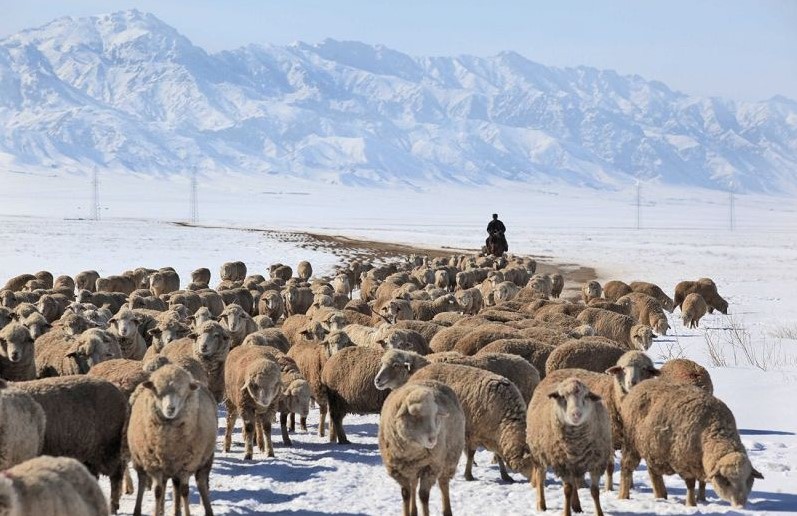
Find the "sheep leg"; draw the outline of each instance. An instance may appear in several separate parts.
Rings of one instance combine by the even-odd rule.
[[[280,415],[280,422],[283,442],[285,446],[293,446],[288,432],[288,413],[282,412]]]
[[[571,516],[571,507],[573,495],[574,490],[572,484],[568,482],[564,482],[564,507],[563,516]]]
[[[153,489],[155,497],[155,505],[154,516],[164,516],[165,512],[165,482],[163,477],[158,476],[153,478]]]
[[[138,490],[136,494],[136,500],[134,510],[133,512],[134,516],[141,516],[141,507],[143,499],[143,495],[146,488],[147,481],[146,483],[147,476],[143,469],[137,469],[136,470],[138,482]]]
[[[174,516],[181,516],[182,508],[182,498],[181,494],[182,486],[180,479],[176,477],[172,477],[173,492]]]
[[[611,459],[607,465],[606,470],[606,477],[605,484],[606,482],[605,491],[613,491],[613,475],[615,468],[614,455],[612,455]]]
[[[594,504],[596,516],[603,516],[602,508],[600,502],[600,493],[599,484],[600,472],[595,473],[591,473],[590,478],[590,493]]]
[[[667,499],[667,493],[666,488],[664,484],[662,475],[657,473],[650,469],[650,465],[648,465],[649,476],[651,480],[652,485],[654,492],[654,497],[658,499]]]
[[[275,457],[272,440],[271,433],[272,427],[271,416],[270,414],[266,414],[262,416],[261,422],[262,420],[263,431],[265,439],[267,456],[270,457]]]
[[[430,491],[435,482],[435,479],[429,471],[427,469],[421,473],[419,489],[419,495],[423,516],[429,516],[429,503]]]
[[[472,474],[472,468],[474,463],[475,449],[470,449],[470,448],[466,450],[466,458],[467,456],[465,471],[465,478],[467,481],[471,481],[475,480]]]
[[[241,414],[244,421],[244,435],[245,451],[244,460],[251,460],[253,453],[253,445],[255,430],[255,416],[253,411],[245,411]]]
[[[410,516],[417,516],[418,514],[416,497],[416,493],[418,489],[418,477],[411,479],[410,500]]]
[[[189,478],[188,477],[180,479],[180,488],[179,495],[183,505],[184,511],[184,516],[190,516],[189,488]],[[180,516],[179,512],[175,509],[175,516]]]
[[[692,507],[696,506],[695,495],[695,485],[696,479],[692,478],[684,479],[686,484],[687,490],[687,495],[685,503],[687,507]]]
[[[209,477],[213,461],[212,456],[208,463],[196,472],[195,477],[197,483],[198,489],[205,512],[205,516],[213,516],[213,512],[210,499],[209,490]]]
[[[699,480],[699,489],[697,499],[699,501],[706,502],[706,482],[701,480],[700,482]]]
[[[110,477],[111,494],[110,499],[110,508],[112,514],[117,514],[119,507],[119,501],[121,496],[123,480],[126,469],[127,463],[123,461]]]
[[[402,485],[401,489],[402,499],[403,512],[403,516],[411,516],[411,485]]]
[[[328,409],[327,405],[319,403],[320,419],[319,421],[318,432],[319,437],[324,437],[325,431],[326,421]],[[301,424],[306,425],[306,418],[302,418],[303,423]]]
[[[334,426],[334,434],[337,438],[337,444],[350,444],[350,442],[347,438],[345,431],[342,424],[342,420],[345,414],[338,414],[336,410],[332,407],[330,407],[330,415],[332,423]],[[330,430],[330,442],[334,442],[332,430]]]
[[[545,475],[546,469],[543,465],[538,467],[533,467],[530,479],[530,481],[534,482],[537,492],[537,511],[545,511],[547,510],[544,492]]]
[[[255,421],[256,441],[257,446],[261,453],[265,453],[265,444],[263,430],[261,421],[259,419]]]
[[[289,426],[288,430],[291,432],[295,432],[295,413],[290,412],[289,422]]]
[[[233,408],[230,403],[227,403],[226,410],[227,408],[226,422],[226,426],[224,442],[224,447],[223,449],[225,453],[229,453],[231,448],[232,436],[233,430],[237,416],[237,412],[234,406]]]
[[[135,487],[131,476],[129,470],[126,465],[125,467],[123,484],[124,494],[127,495],[133,494],[135,490]]]
[[[579,478],[572,478],[570,484],[572,487],[572,492],[571,505],[573,512],[578,513],[582,513],[583,511],[580,501],[578,490],[580,486],[581,482]]]
[[[618,499],[630,499],[630,490],[632,486],[632,478],[633,472],[639,464],[641,459],[632,451],[630,450],[623,449],[621,457],[621,474],[620,489],[618,495]]]
[[[498,463],[500,475],[502,480],[509,483],[514,483],[514,479],[508,474],[504,460],[497,454],[495,454],[494,457]]]
[[[443,516],[452,516],[452,511],[451,506],[449,485],[450,479],[443,474],[438,480],[438,484],[441,492],[443,508]]]

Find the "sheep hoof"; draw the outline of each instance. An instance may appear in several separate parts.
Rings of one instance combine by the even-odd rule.
[[[244,456],[244,460],[251,460],[252,458],[252,453],[246,453]]]
[[[503,473],[501,475],[501,479],[507,483],[513,483],[515,482],[513,478],[507,474]]]

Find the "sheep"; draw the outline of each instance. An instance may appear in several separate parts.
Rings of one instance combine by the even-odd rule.
[[[8,290],[14,292],[21,291],[27,282],[33,280],[37,280],[36,276],[29,274],[22,274],[12,278],[7,281],[5,285],[1,290]]]
[[[211,321],[216,319],[212,314],[209,309],[203,306],[192,315],[188,317],[191,327],[195,329],[200,327],[204,322]]]
[[[560,345],[550,354],[546,363],[546,375],[550,375],[554,370],[576,368],[601,373],[614,366],[627,350],[613,342],[601,337],[587,337],[582,339],[572,340]]]
[[[60,294],[44,294],[39,300],[36,305],[37,310],[46,318],[49,323],[53,323],[61,317],[69,304],[69,299]]]
[[[209,285],[211,278],[211,271],[207,268],[199,268],[191,272],[191,282],[195,284],[203,285],[205,289]]]
[[[209,379],[208,387],[215,400],[220,403],[223,399],[225,390],[224,383],[224,372],[226,359],[230,351],[231,337],[228,331],[215,321],[208,321],[199,329],[196,339],[184,338],[170,343],[163,347],[161,354],[173,361],[177,361],[181,356],[187,356],[195,359],[201,364]]]
[[[450,327],[459,321],[463,319],[467,319],[472,317],[463,313],[457,312],[442,312],[433,317],[432,322],[441,325],[445,327]]]
[[[376,343],[385,349],[400,349],[412,351],[422,355],[427,355],[430,351],[427,341],[420,333],[413,330],[397,328],[390,326],[384,326],[379,329]]]
[[[231,348],[239,346],[243,341],[246,336],[253,332],[257,331],[257,326],[250,315],[243,310],[240,306],[235,304],[226,306],[220,317],[219,321],[224,328],[227,329],[231,337]]]
[[[598,282],[593,280],[586,283],[582,288],[582,299],[585,304],[588,304],[591,299],[596,298],[600,298],[602,294],[602,287]]]
[[[700,388],[709,394],[713,394],[713,382],[707,370],[692,360],[681,358],[669,360],[663,364],[659,371],[661,379],[673,383],[680,383],[693,385]]]
[[[518,294],[517,299],[529,301],[537,299],[548,299],[552,296],[553,288],[553,282],[551,277],[546,274],[536,274],[531,277],[529,281]]]
[[[449,482],[454,475],[465,444],[465,415],[454,391],[443,383],[432,381],[410,383],[392,392],[387,398],[381,412],[378,437],[381,457],[387,472],[401,487],[404,514],[409,515],[415,506],[415,486],[419,484],[419,495],[424,516],[429,514],[429,496],[431,487],[438,481],[442,496],[444,515],[452,515],[449,491]]]
[[[457,351],[465,355],[472,355],[490,343],[497,340],[509,338],[515,338],[519,336],[517,330],[501,325],[481,325],[476,329],[469,332],[457,342],[451,350]]]
[[[63,333],[52,332],[44,335],[35,341],[34,345],[35,355],[36,377],[41,378],[82,374],[86,374],[92,366],[109,359],[121,357],[121,351],[115,337],[104,330],[93,328],[86,331],[76,337],[72,337]]]
[[[17,305],[14,309],[14,314],[19,318],[24,318],[30,315],[35,313],[39,313],[35,305],[31,303],[24,302]]]
[[[243,262],[238,261],[234,262],[224,262],[220,268],[219,275],[222,281],[243,281],[247,273],[246,265]]]
[[[327,412],[328,408],[326,396],[321,379],[324,366],[328,359],[342,349],[353,345],[345,332],[332,331],[322,343],[303,342],[291,347],[287,353],[288,357],[294,360],[300,372],[309,384],[313,398],[319,406],[320,412],[320,419],[318,429],[318,435],[324,438]],[[301,417],[301,427],[306,430],[306,417]]]
[[[629,315],[636,319],[639,323],[649,325],[659,334],[666,335],[669,328],[669,324],[662,305],[660,301],[653,297],[643,293],[638,292],[634,292],[624,296],[616,302],[629,308]]]
[[[619,304],[616,302],[612,302],[602,298],[594,298],[589,301],[587,306],[594,308],[599,308],[615,312],[624,315],[631,315],[631,303]]]
[[[120,292],[128,295],[132,293],[137,287],[132,277],[120,275],[113,275],[104,278],[100,277],[95,282],[95,292]]]
[[[296,363],[290,358],[284,355],[274,357],[281,368],[281,379],[283,390],[277,404],[277,409],[280,413],[280,423],[283,442],[286,446],[292,446],[288,431],[288,416],[291,416],[291,430],[294,431],[294,418],[297,413],[305,422],[306,429],[306,419],[309,413],[310,404],[312,393],[309,383],[300,372]],[[259,446],[263,452],[263,424],[257,425]]]
[[[3,306],[0,306],[0,329],[4,328],[7,325],[14,321],[16,316],[11,310]]]
[[[95,324],[82,315],[77,314],[73,312],[65,312],[61,318],[53,324],[53,328],[50,333],[62,332],[72,336],[80,334],[87,330],[96,326]]]
[[[141,320],[133,311],[124,306],[114,317],[109,320],[109,330],[116,338],[120,347],[121,353],[121,358],[136,360],[142,360],[146,352],[147,347],[144,338],[138,330]]]
[[[21,320],[21,324],[26,328],[34,340],[50,330],[51,326],[50,324],[43,315],[37,312],[30,315]]]
[[[270,271],[270,277],[276,279],[280,279],[286,282],[290,280],[293,275],[293,271],[290,267],[286,265],[276,264],[277,266],[272,265],[271,267],[273,267]]]
[[[82,376],[64,376],[16,383],[15,387],[27,392],[44,410],[46,421],[58,423],[45,425],[45,435],[42,453],[47,455],[73,457],[83,463],[93,475],[109,475],[111,487],[110,507],[113,514],[118,511],[123,477],[126,464],[124,437],[127,431],[128,409],[126,397],[112,384],[104,380]]]
[[[443,329],[443,326],[427,321],[399,320],[392,326],[396,328],[413,330],[419,333],[428,344],[438,332]]]
[[[267,328],[269,329],[259,330],[250,334],[245,338],[241,346],[267,346],[272,347],[286,354],[291,348],[291,343],[282,331],[276,328]]]
[[[685,297],[681,305],[682,319],[684,325],[688,328],[697,328],[700,320],[706,313],[708,306],[704,298],[698,293],[692,292]]]
[[[476,274],[471,270],[466,271],[462,271],[457,273],[455,277],[456,285],[459,290],[467,290],[475,287],[476,283]]]
[[[555,273],[550,276],[552,282],[551,297],[557,299],[560,297],[564,287],[564,280],[563,276],[559,273]]]
[[[558,315],[566,315],[575,317],[584,310],[584,306],[573,303],[560,303],[549,303],[540,307],[533,311],[534,319],[546,321],[549,316]]]
[[[438,288],[448,290],[450,283],[449,274],[447,270],[443,269],[439,269],[434,272],[434,285]]]
[[[230,351],[225,369],[225,403],[227,411],[224,451],[230,452],[232,432],[236,419],[241,416],[244,422],[245,460],[251,460],[256,426],[259,413],[274,412],[282,392],[281,374],[280,367],[270,359],[266,349],[259,346],[238,347]],[[273,447],[271,440],[271,417],[264,419],[267,454],[270,458],[274,456]]]
[[[279,292],[271,290],[266,290],[260,297],[258,304],[258,313],[262,315],[267,315],[275,322],[279,320],[283,315],[285,311],[285,307],[283,299]]]
[[[322,341],[327,332],[323,325],[319,322],[313,320],[305,315],[300,314],[287,317],[281,327],[281,331],[285,334],[292,347],[301,342],[311,341],[313,340]]]
[[[255,306],[253,297],[250,291],[244,288],[233,288],[225,290],[217,292],[222,299],[225,306],[236,304],[240,306],[247,313],[251,314]]]
[[[636,349],[647,350],[652,343],[653,333],[649,326],[635,323],[633,318],[598,308],[587,308],[578,315],[576,320],[584,324],[588,324],[594,328],[597,335],[603,336],[616,342],[630,350]]]
[[[463,313],[470,315],[475,315],[481,311],[484,305],[484,300],[481,291],[476,287],[458,291],[457,291],[455,295],[456,300],[462,308]]]
[[[342,424],[345,415],[351,413],[362,414],[379,412],[387,396],[386,392],[375,388],[374,379],[380,367],[381,349],[355,346],[342,349],[330,357],[323,366],[321,377],[323,392],[327,401],[331,423],[330,442],[337,440],[338,444],[350,444]]]
[[[146,330],[146,335],[145,340],[150,337],[150,348],[154,353],[158,353],[169,343],[187,337],[191,332],[191,328],[174,317],[169,316],[170,312],[164,312],[160,319],[150,321],[154,325]]]
[[[188,309],[189,314],[193,314],[202,307],[204,306],[202,297],[195,293],[189,290],[182,290],[184,291],[177,290],[163,295],[164,298],[168,297],[168,304],[169,308],[173,308],[177,305],[183,305]]]
[[[95,366],[87,373],[87,377],[103,379],[112,383],[129,399],[139,384],[148,379],[151,372],[165,364],[169,363],[169,359],[159,356],[151,361],[145,363],[140,360],[125,359],[125,358],[107,360]]]
[[[165,311],[167,308],[166,302],[159,298],[152,296],[149,290],[144,291],[136,291],[128,297],[127,306],[131,309],[146,309],[156,311]]]
[[[307,261],[300,261],[297,267],[297,276],[304,281],[308,281],[313,273],[313,269],[311,264]]]
[[[434,353],[444,352],[453,350],[458,341],[473,331],[472,329],[464,326],[452,326],[444,328],[437,332],[429,342],[430,350]]]
[[[692,293],[700,294],[704,299],[707,305],[708,313],[712,313],[714,309],[718,310],[722,314],[727,315],[728,303],[718,293],[716,284],[709,278],[701,278],[696,281],[682,281],[676,285],[673,303],[673,307],[681,307],[688,295]]]
[[[34,355],[34,339],[28,330],[23,326],[17,323],[11,323],[0,330],[0,378],[11,381],[21,381],[32,380],[36,378],[36,367]]]
[[[41,406],[27,393],[19,389],[9,386],[4,380],[0,380],[0,419],[3,423],[0,427],[0,470],[4,470],[41,454],[44,441],[46,416]]]
[[[299,314],[305,314],[312,304],[313,302],[313,294],[310,288],[304,287],[295,287],[291,286],[286,288],[283,293],[283,297],[285,313],[289,316]]]
[[[525,360],[537,370],[540,378],[544,378],[546,363],[548,358],[555,348],[555,347],[533,339],[525,338],[510,338],[493,341],[482,348],[473,356],[477,357],[489,353],[502,353],[515,355],[519,356]]]
[[[82,290],[77,295],[76,300],[81,303],[89,303],[94,305],[97,307],[103,307],[107,305],[111,313],[112,314],[116,313],[121,307],[127,303],[127,294],[123,292],[116,292],[98,291],[93,293],[86,290]]]
[[[413,320],[415,316],[410,302],[404,299],[391,299],[381,306],[376,314],[382,319],[392,324],[402,320]]]
[[[410,302],[412,310],[414,315],[414,319],[422,321],[430,321],[439,313],[451,311],[460,311],[461,307],[453,294],[447,294],[432,301],[414,300]]]
[[[620,298],[632,292],[633,291],[629,285],[619,280],[612,280],[603,285],[603,295],[607,301],[614,303]]]
[[[650,296],[656,299],[660,302],[663,309],[671,313],[674,309],[673,300],[664,293],[662,289],[653,283],[638,281],[634,281],[629,286],[633,292],[645,294]]]
[[[504,465],[504,459],[512,469],[527,475],[531,462],[525,442],[525,404],[521,394],[513,383],[504,377],[487,371],[468,366],[444,363],[430,363],[423,357],[414,353],[400,350],[390,350],[381,357],[380,367],[373,381],[377,389],[396,389],[408,381],[433,380],[441,381],[453,389],[462,405],[466,421],[466,441],[467,461],[465,471],[466,480],[475,480],[472,474],[473,458],[476,450],[480,445],[497,454],[502,480],[512,481]]]
[[[166,482],[171,478],[174,489],[175,514],[180,514],[182,504],[189,508],[189,476],[194,474],[206,515],[212,513],[209,490],[209,476],[214,457],[217,426],[216,405],[211,394],[206,387],[196,382],[187,371],[175,365],[167,364],[153,372],[148,379],[139,386],[131,398],[130,427],[127,438],[132,464],[138,475],[138,486],[134,514],[140,515],[147,476],[152,481],[155,498],[155,514],[164,515]]]
[[[631,475],[643,457],[646,461],[656,498],[667,498],[662,474],[676,473],[685,480],[687,487],[686,506],[695,506],[695,481],[711,481],[716,493],[739,509],[746,503],[755,478],[764,478],[751,464],[740,438],[733,414],[723,402],[701,389],[688,384],[673,383],[658,378],[640,383],[629,392],[622,403],[621,414],[626,433],[622,451],[621,487],[618,498],[627,500],[630,496]],[[665,433],[660,428],[668,428]]]
[[[480,353],[474,356],[466,356],[456,352],[446,352],[444,353],[427,355],[427,359],[433,363],[449,363],[469,366],[495,373],[508,379],[517,387],[523,398],[526,405],[530,402],[534,390],[540,381],[540,376],[538,371],[522,357],[516,355],[503,353]]]
[[[210,290],[197,292],[200,298],[204,307],[208,309],[213,317],[216,318],[220,316],[224,308],[225,304],[224,299],[218,292]]]
[[[539,386],[529,406],[527,414],[527,442],[536,463],[531,481],[537,487],[537,511],[546,511],[546,504],[544,494],[545,472],[549,465],[558,477],[562,478],[564,485],[564,515],[570,516],[572,507],[575,512],[582,512],[577,490],[578,484],[585,473],[589,473],[591,478],[590,490],[597,515],[602,516],[598,479],[608,465],[612,451],[612,439],[609,415],[599,396],[589,390],[587,386],[576,378],[569,378],[557,383],[553,377],[548,377]]]
[[[76,281],[71,277],[66,275],[62,275],[55,278],[53,285],[53,290],[59,290],[64,289],[69,291],[74,292],[76,285]]]
[[[350,300],[352,293],[352,287],[346,274],[339,274],[333,279],[332,284],[335,293],[346,295]]]
[[[104,516],[108,514],[108,504],[97,481],[85,467],[73,458],[42,456],[28,460],[5,471],[0,480],[0,512],[12,516],[34,515],[39,516],[56,516],[65,514],[87,516]]]

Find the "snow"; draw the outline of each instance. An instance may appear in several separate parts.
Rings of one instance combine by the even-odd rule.
[[[14,156],[13,168],[31,171],[53,168],[59,175],[93,166],[148,174],[228,171],[256,175],[270,171],[337,184],[380,186],[408,184],[424,187],[432,183],[495,184],[504,179],[561,182],[610,189],[630,185],[635,177],[660,177],[663,183],[725,189],[732,183],[739,192],[797,193],[797,103],[781,96],[757,103],[691,97],[640,77],[585,67],[559,69],[535,63],[512,51],[489,57],[415,57],[378,45],[328,39],[318,44],[297,43],[285,47],[252,45],[211,55],[153,15],[132,10],[93,17],[62,19],[0,39],[0,152]]]
[[[188,212],[188,182],[184,177],[118,176],[106,172],[99,176],[103,221],[73,220],[88,215],[90,177],[42,177],[19,174],[2,175],[4,200],[0,205],[0,268],[5,276],[47,268],[58,275],[94,267],[104,275],[136,266],[175,266],[182,277],[196,267],[207,266],[215,273],[223,260],[243,259],[253,272],[263,272],[268,264],[278,261],[292,265],[308,258],[318,273],[327,272],[341,257],[283,241],[274,234],[240,228],[307,231],[439,247],[478,248],[490,213],[496,210],[507,225],[511,250],[562,264],[566,272],[575,264],[594,267],[600,279],[649,280],[671,292],[678,281],[711,275],[730,304],[730,316],[706,315],[699,330],[685,330],[675,314],[669,318],[674,331],[657,341],[648,353],[658,362],[681,353],[709,367],[717,394],[733,411],[752,462],[766,477],[756,482],[747,507],[737,511],[708,490],[709,502],[691,510],[683,507],[684,485],[678,477],[666,477],[670,500],[654,501],[644,466],[635,473],[632,501],[616,500],[616,492],[601,495],[606,514],[797,514],[797,416],[792,409],[797,384],[797,303],[793,294],[797,289],[797,205],[793,199],[751,195],[737,196],[734,232],[728,228],[728,194],[642,184],[641,229],[636,229],[635,189],[614,192],[530,185],[495,188],[380,189],[333,187],[275,176],[256,181],[241,175],[201,176],[199,228],[177,226],[172,221],[184,221]],[[239,424],[231,453],[218,452],[210,481],[217,514],[397,514],[400,509],[400,491],[381,465],[376,437],[378,416],[348,416],[344,423],[354,445],[338,447],[315,435],[318,411],[311,411],[308,433],[295,433],[293,449],[282,447],[278,429],[274,433],[276,458],[244,462]],[[451,488],[453,509],[456,514],[516,514],[533,512],[534,494],[518,473],[516,484],[502,484],[488,452],[478,452],[475,483],[462,480],[463,462]],[[749,334],[751,355],[764,369],[752,365],[729,329],[733,324]],[[546,493],[552,515],[562,509],[561,484],[551,478]],[[728,367],[713,366],[707,352],[706,334],[718,342]],[[440,514],[439,490],[432,490],[432,514]],[[124,495],[122,512],[129,515],[135,498]],[[587,491],[581,494],[587,514],[593,512]],[[200,511],[198,496],[192,484],[192,510]],[[146,494],[144,511],[151,509],[151,493]],[[782,338],[792,328],[792,338]]]

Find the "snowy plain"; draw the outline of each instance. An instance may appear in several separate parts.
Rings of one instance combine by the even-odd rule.
[[[331,187],[274,177],[258,180],[240,176],[200,177],[198,224],[210,227],[188,228],[171,224],[188,219],[189,180],[183,177],[107,176],[100,178],[101,221],[75,220],[89,216],[91,187],[89,176],[45,177],[3,173],[0,209],[0,270],[4,277],[45,268],[59,275],[94,267],[102,274],[116,273],[133,266],[175,266],[182,276],[195,267],[208,266],[214,273],[223,260],[242,259],[256,272],[277,260],[292,265],[301,259],[310,259],[319,274],[329,270],[341,257],[302,248],[244,228],[305,231],[429,246],[478,249],[490,213],[497,211],[506,224],[512,252],[535,255],[550,262],[594,267],[601,282],[612,279],[653,281],[670,293],[678,281],[711,275],[730,304],[730,316],[708,315],[697,330],[685,330],[675,312],[669,320],[674,331],[655,342],[649,353],[656,362],[682,354],[708,367],[714,380],[715,392],[733,411],[752,462],[766,477],[756,482],[747,507],[735,510],[709,490],[709,503],[690,510],[683,506],[684,484],[676,477],[666,478],[670,500],[654,501],[645,469],[636,471],[632,501],[617,501],[615,492],[601,495],[606,514],[797,514],[797,417],[794,400],[797,389],[797,201],[792,198],[737,196],[734,229],[730,231],[728,193],[643,185],[640,198],[640,229],[636,229],[635,186],[616,191],[508,184],[481,189],[449,187],[409,190],[389,190]],[[345,421],[353,446],[336,446],[314,435],[317,413],[311,413],[309,434],[297,433],[293,449],[284,449],[275,433],[276,458],[244,462],[242,447],[217,455],[210,483],[215,506],[218,514],[400,514],[400,491],[381,465],[376,438],[378,416],[348,416]],[[534,495],[518,473],[515,484],[502,484],[487,452],[477,453],[476,482],[466,483],[458,473],[451,488],[455,514],[534,514]],[[549,514],[557,514],[563,506],[559,481],[548,485]],[[714,342],[726,366],[718,367],[708,355],[708,342]],[[440,513],[439,491],[432,490],[433,515]],[[124,496],[123,514],[132,511],[133,496]],[[192,487],[192,510],[199,512],[198,497]]]

